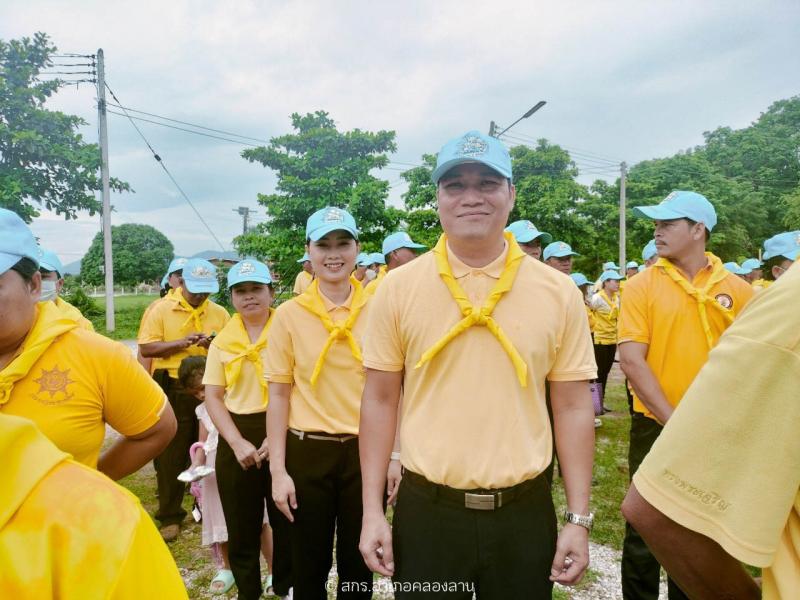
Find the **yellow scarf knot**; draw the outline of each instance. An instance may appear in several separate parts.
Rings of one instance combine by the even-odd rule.
[[[432,359],[451,341],[466,330],[475,325],[485,326],[498,341],[503,349],[510,358],[521,386],[527,387],[527,365],[503,330],[491,316],[495,307],[505,293],[511,290],[518,270],[525,256],[511,233],[505,232],[504,236],[508,246],[508,250],[503,271],[498,281],[491,290],[483,306],[479,307],[472,304],[454,276],[447,257],[446,234],[442,235],[433,251],[440,276],[458,305],[464,317],[450,329],[448,333],[423,354],[415,368],[419,368]]]
[[[172,299],[177,302],[182,309],[190,313],[189,315],[181,327],[183,329],[187,328],[190,324],[194,323],[194,329],[198,332],[202,332],[203,328],[202,318],[205,314],[209,301],[208,297],[196,308],[190,305],[183,295],[182,292],[182,288],[178,288],[174,292]]]
[[[256,342],[251,343],[245,325],[239,314],[235,314],[214,340],[212,344],[224,351],[235,355],[224,365],[225,378],[227,387],[234,385],[239,378],[244,360],[251,361],[259,375],[259,380],[263,393],[267,392],[268,386],[263,374],[264,369],[261,354],[267,343],[267,334],[272,322],[273,309],[270,309],[269,317]]]

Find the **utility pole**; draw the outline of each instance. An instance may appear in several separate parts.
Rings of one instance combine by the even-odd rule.
[[[112,251],[112,239],[110,217],[110,198],[108,152],[108,142],[104,66],[104,54],[102,49],[98,49],[97,54],[98,121],[99,133],[99,143],[101,154],[102,208],[102,221],[103,227],[106,300],[106,329],[109,333],[115,330],[114,292],[113,262]]]
[[[619,240],[619,260],[620,270],[624,273],[626,262],[626,184],[627,164],[623,161],[620,165],[621,176],[620,179],[620,195],[619,218],[620,235]]]
[[[236,212],[243,217],[243,235],[248,233],[248,221],[250,213],[255,211],[251,211],[248,207],[243,207],[241,206],[237,209],[233,209],[234,212]]]
[[[489,132],[488,133],[489,137],[495,137],[496,127],[496,122],[492,120],[490,124]]]

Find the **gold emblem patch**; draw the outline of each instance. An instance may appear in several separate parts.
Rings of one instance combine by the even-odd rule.
[[[34,380],[40,387],[39,391],[35,396],[36,400],[44,404],[52,405],[61,404],[71,399],[75,395],[68,392],[68,386],[76,382],[69,378],[70,369],[61,371],[56,364],[52,370],[42,369],[40,377]],[[44,397],[45,392],[49,397]]]
[[[733,305],[733,300],[731,296],[726,294],[718,294],[715,299],[723,308],[727,309],[731,309]]]

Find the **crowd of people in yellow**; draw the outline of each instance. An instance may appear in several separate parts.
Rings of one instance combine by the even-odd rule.
[[[0,493],[0,598],[185,598],[186,590],[166,544],[180,536],[187,482],[201,501],[204,544],[219,548],[219,572],[210,585],[214,594],[237,588],[240,599],[260,598],[264,592],[303,600],[328,598],[326,586],[336,553],[337,598],[372,598],[374,572],[391,578],[396,598],[550,598],[554,584],[575,585],[588,567],[594,439],[610,370],[618,356],[630,402],[629,491],[622,508],[627,523],[622,558],[622,597],[657,599],[661,567],[668,571],[669,598],[791,598],[800,593],[800,406],[795,399],[800,379],[800,231],[781,233],[765,241],[761,258],[726,264],[705,249],[718,221],[713,205],[697,191],[675,191],[657,205],[636,207],[634,213],[654,222],[654,238],[642,251],[643,264],[607,262],[595,281],[572,271],[573,249],[525,219],[506,225],[516,196],[509,153],[499,140],[472,130],[442,146],[433,174],[443,235],[429,252],[402,230],[385,238],[381,253],[361,253],[357,222],[346,210],[330,206],[310,214],[293,298],[274,308],[273,279],[267,264],[245,257],[226,274],[234,316],[210,298],[220,290],[215,266],[201,259],[174,259],[165,276],[169,290],[145,311],[138,336],[139,361],[122,345],[97,334],[77,310],[58,297],[64,270],[55,254],[39,248],[27,225],[12,211],[0,209],[0,437],[7,477]],[[114,483],[152,460],[157,474],[159,532],[135,496]],[[554,459],[564,486],[567,510],[556,516],[551,493]],[[764,568],[761,580],[752,579],[741,563]],[[101,453],[107,427],[117,431],[116,441]],[[261,555],[270,567],[263,578]]]

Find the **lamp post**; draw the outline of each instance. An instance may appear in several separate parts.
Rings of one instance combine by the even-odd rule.
[[[547,101],[540,101],[510,125],[498,133],[496,131],[496,126],[494,121],[491,121],[490,126],[489,134],[490,136],[498,138],[522,120],[528,118],[545,105]]]

